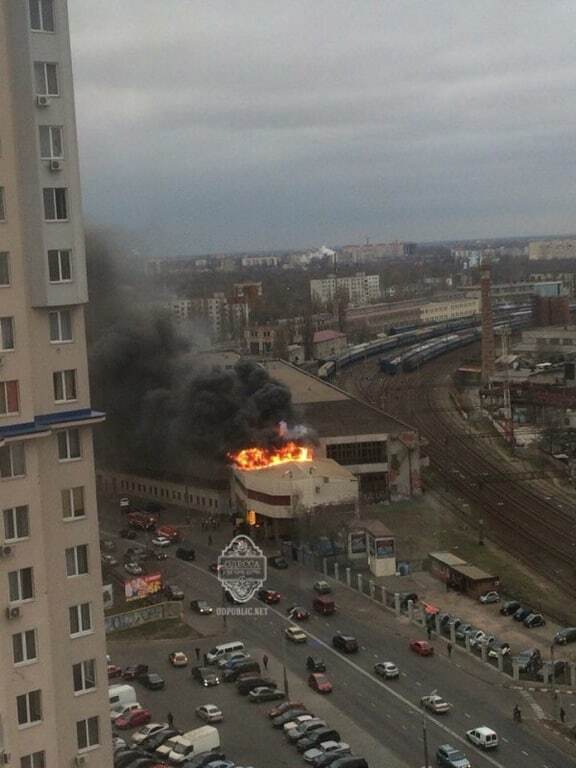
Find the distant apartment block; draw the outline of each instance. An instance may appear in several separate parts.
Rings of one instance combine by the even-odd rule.
[[[188,299],[173,299],[164,303],[163,307],[179,320],[199,320],[207,325],[213,340],[217,341],[241,337],[250,319],[250,303],[244,298],[227,297],[224,293],[214,293],[211,297]]]
[[[325,278],[310,280],[310,291],[311,299],[325,305],[333,301],[340,295],[346,295],[353,306],[362,306],[381,299],[380,275],[367,275],[363,273],[358,273],[350,277],[338,277],[334,275],[329,275]]]
[[[277,335],[279,331],[278,327],[273,325],[258,325],[245,330],[245,341],[249,354],[254,355],[270,355],[275,351],[277,340]]]
[[[244,268],[252,268],[256,267],[275,268],[279,266],[280,260],[278,256],[268,255],[249,255],[241,257],[241,266]]]
[[[236,299],[244,300],[251,306],[255,305],[263,296],[263,287],[261,282],[242,282],[240,283],[235,283],[233,287],[233,294]]]
[[[529,243],[529,259],[532,260],[572,259],[576,259],[576,239],[569,239],[565,240],[533,241]]]
[[[351,245],[347,245],[342,247],[339,252],[344,258],[356,263],[385,258],[401,258],[415,253],[416,249],[416,244],[396,241],[390,243]]]

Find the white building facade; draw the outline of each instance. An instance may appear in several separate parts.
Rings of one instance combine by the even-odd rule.
[[[87,301],[87,291],[73,90],[66,0],[1,0],[0,11],[0,407],[0,762],[20,768],[65,768],[76,765],[98,768],[112,764],[102,589],[92,438],[92,426],[104,418],[90,407],[83,306]]]
[[[310,280],[310,289],[311,299],[324,305],[334,300],[337,296],[342,294],[347,295],[350,303],[355,306],[361,306],[378,300],[381,296],[380,281],[380,275],[367,275],[362,272],[348,277],[336,277],[336,275],[329,275],[325,278]]]

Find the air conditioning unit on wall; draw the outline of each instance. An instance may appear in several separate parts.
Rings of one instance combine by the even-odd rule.
[[[49,106],[50,104],[50,99],[48,96],[42,95],[38,95],[36,98],[36,105],[40,108],[45,108]]]
[[[10,763],[11,759],[11,754],[3,750],[0,750],[0,765],[7,765]]]
[[[6,619],[11,620],[19,618],[21,614],[21,610],[19,606],[8,606],[6,609]]]
[[[85,756],[83,755],[77,755],[73,760],[72,764],[74,768],[82,768],[87,765],[87,761]]]
[[[13,550],[11,546],[9,545],[4,545],[0,544],[0,558],[7,557],[11,555]]]
[[[62,170],[63,166],[63,165],[62,161],[58,160],[51,160],[49,164],[49,167],[50,171],[54,172],[58,172]]]

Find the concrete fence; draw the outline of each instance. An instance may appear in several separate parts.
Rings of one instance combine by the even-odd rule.
[[[180,602],[164,602],[105,617],[105,631],[107,635],[119,632],[149,623],[162,620],[180,618],[182,614],[182,606]]]

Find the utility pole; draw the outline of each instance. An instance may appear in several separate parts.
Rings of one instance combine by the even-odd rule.
[[[426,718],[423,718],[422,725],[423,742],[424,752],[424,768],[430,768],[429,764],[428,751],[427,733],[426,722]]]
[[[286,638],[283,630],[282,633],[282,645],[283,667],[283,679],[284,691],[286,695],[286,699],[289,700],[289,688],[287,672],[286,661]]]

